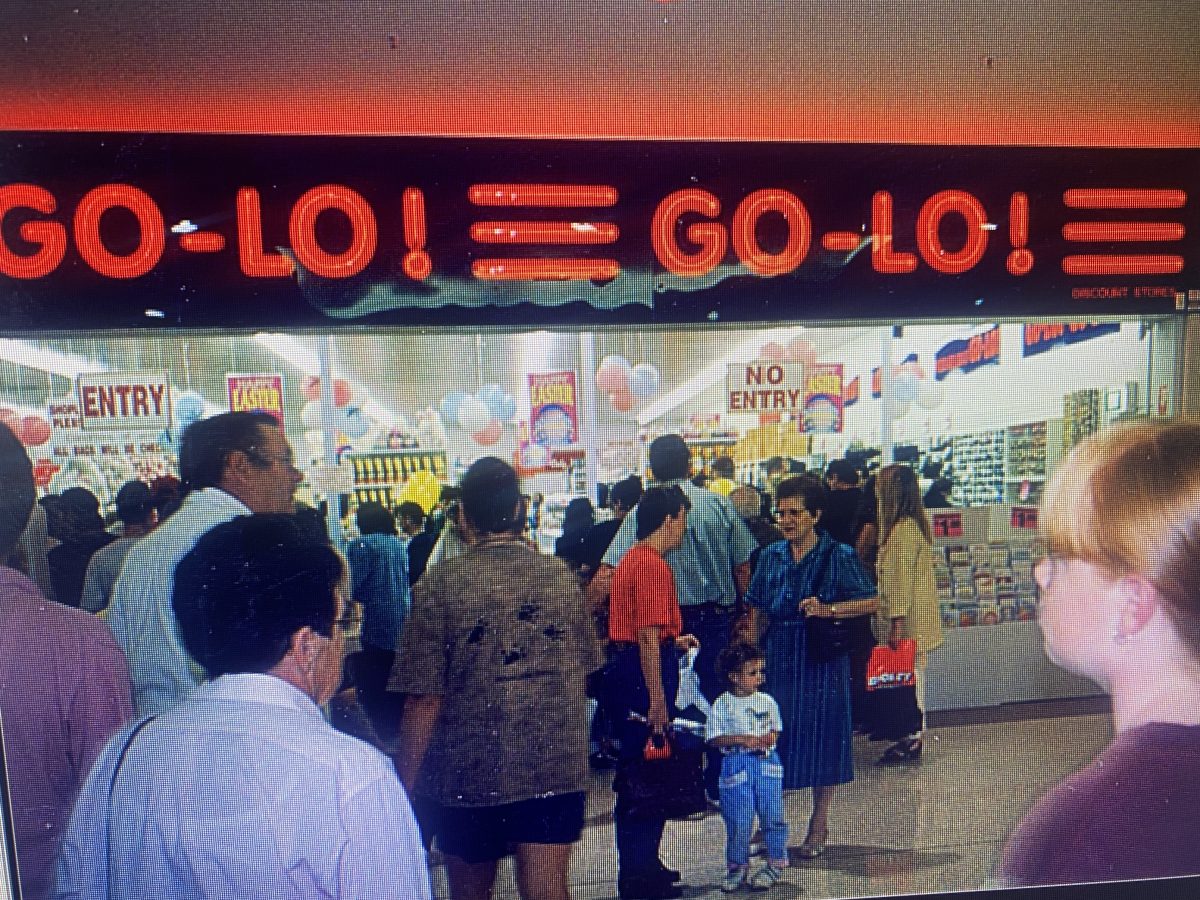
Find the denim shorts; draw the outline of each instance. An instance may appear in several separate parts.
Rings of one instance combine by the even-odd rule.
[[[584,825],[586,794],[581,791],[541,798],[535,798],[502,805],[481,807],[458,807],[439,805],[435,814],[438,845],[443,852],[456,856],[471,864],[499,859],[511,852],[510,845],[523,843],[540,844],[571,844],[579,839]]]

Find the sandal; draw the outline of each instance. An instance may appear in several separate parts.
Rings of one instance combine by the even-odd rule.
[[[923,744],[921,738],[902,740],[887,749],[875,764],[881,766],[915,761],[920,758],[923,748]]]
[[[810,832],[796,852],[802,859],[814,859],[819,857],[825,853],[827,837],[827,832],[823,834],[820,838],[817,838]]]

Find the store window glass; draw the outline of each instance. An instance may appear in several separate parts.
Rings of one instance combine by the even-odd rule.
[[[1037,797],[1092,760],[1113,738],[1103,689],[1047,659],[1038,620],[1039,511],[1049,479],[1080,440],[1122,422],[1172,420],[1200,413],[1196,350],[1199,119],[1193,41],[1200,22],[1188,3],[1096,3],[752,4],[626,0],[614,4],[476,5],[226,3],[212,9],[170,4],[17,4],[5,29],[14,51],[0,60],[0,417],[27,446],[41,497],[85,486],[114,526],[121,485],[177,474],[180,434],[193,421],[230,409],[262,409],[281,421],[303,479],[296,499],[318,510],[339,546],[358,535],[358,509],[416,501],[427,512],[480,456],[512,463],[532,500],[527,537],[543,553],[555,552],[572,502],[587,497],[603,521],[610,487],[633,474],[652,484],[647,446],[665,433],[685,439],[697,485],[749,484],[770,495],[782,479],[848,459],[866,476],[895,461],[915,469],[933,530],[934,585],[945,643],[928,663],[926,756],[913,766],[875,767],[884,744],[854,736],[855,781],[840,791],[826,853],[797,859],[783,886],[817,897],[924,894],[993,886],[1004,839]],[[576,896],[617,894],[608,778],[593,776]],[[673,827],[669,853],[696,887],[717,890],[725,850],[714,817]],[[810,802],[802,791],[786,801],[795,846],[800,847]]]

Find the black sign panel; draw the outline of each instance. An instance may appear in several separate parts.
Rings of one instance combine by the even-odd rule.
[[[1166,313],[1200,305],[1195,239],[1200,232],[1200,151],[752,143],[30,133],[0,134],[0,327],[6,331],[173,326],[205,328],[459,324],[529,326],[874,319],[1069,317]]]

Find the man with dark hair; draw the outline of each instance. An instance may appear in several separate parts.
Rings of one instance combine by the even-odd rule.
[[[858,510],[862,496],[857,468],[849,460],[840,459],[830,462],[826,470],[826,485],[828,489],[827,505],[818,526],[836,541],[853,547],[857,536],[856,529]]]
[[[389,760],[367,744],[337,732],[324,719],[320,710],[340,685],[346,631],[354,614],[341,558],[330,546],[304,533],[288,515],[240,516],[207,532],[178,564],[171,601],[183,643],[211,680],[170,710],[124,731],[108,745],[88,779],[71,820],[58,869],[58,892],[63,897],[431,897],[416,821]]]
[[[217,525],[247,513],[295,513],[293,494],[302,477],[282,429],[274,418],[262,412],[230,412],[195,422],[184,431],[180,451],[180,475],[189,492],[180,508],[166,522],[132,548],[113,589],[108,621],[129,662],[137,710],[141,715],[161,712],[181,701],[204,677],[181,643],[170,602],[175,566],[205,532]]]
[[[27,900],[42,900],[51,896],[53,867],[78,788],[105,743],[132,715],[129,680],[124,658],[105,626],[87,613],[47,601],[34,583],[16,570],[0,564],[0,716],[3,722],[22,894]],[[30,460],[20,442],[8,428],[0,425],[0,562],[7,560],[24,529],[34,503],[35,488]]]
[[[157,511],[154,505],[150,488],[146,483],[136,479],[127,482],[120,488],[115,499],[117,514],[123,525],[122,537],[95,552],[88,564],[83,583],[80,607],[88,612],[97,613],[106,608],[109,602],[112,590],[125,558],[135,542],[152,530],[157,521]]]
[[[594,576],[599,569],[606,552],[626,516],[638,504],[643,492],[643,486],[640,477],[633,475],[614,484],[608,494],[609,507],[612,512],[612,518],[594,525],[587,531],[578,556],[582,564],[580,574],[589,579]]]
[[[716,656],[728,645],[739,599],[749,585],[751,555],[758,545],[728,498],[689,483],[690,449],[679,435],[662,435],[650,444],[648,455],[651,471],[660,487],[678,486],[691,505],[683,543],[663,556],[673,572],[682,615],[683,631],[699,638],[700,650],[695,666],[703,695],[711,703],[726,689],[715,669]],[[613,569],[636,540],[634,517],[626,517],[605,555],[599,572],[589,587],[589,599],[596,605],[607,595]],[[712,798],[716,798],[719,775],[719,754],[712,755],[706,775],[706,785]]]
[[[401,539],[407,544],[424,529],[425,513],[421,506],[413,501],[406,501],[396,506],[395,515],[401,534]]]
[[[79,608],[87,567],[96,552],[116,540],[115,536],[104,530],[104,521],[99,512],[100,504],[95,494],[83,487],[71,487],[61,493],[59,507],[61,514],[57,536],[62,542],[48,552],[47,557],[56,600],[65,605]]]

